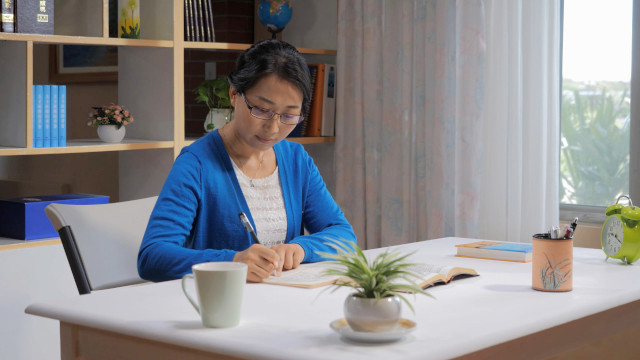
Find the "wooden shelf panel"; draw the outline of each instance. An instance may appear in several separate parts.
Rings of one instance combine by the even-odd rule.
[[[308,144],[327,143],[331,143],[335,142],[335,137],[291,137],[286,139],[289,141],[294,142],[302,144]]]
[[[227,43],[217,42],[184,42],[184,48],[187,49],[221,50],[242,51],[250,47],[252,44]],[[337,55],[337,50],[320,49],[306,48],[298,48],[298,51],[303,54],[335,55]]]
[[[41,246],[48,246],[57,245],[61,244],[61,240],[58,238],[43,239],[33,240],[22,240],[6,238],[0,238],[0,251],[13,250],[38,247]]]
[[[58,154],[84,153],[97,152],[123,151],[136,150],[159,149],[172,149],[174,145],[174,141],[160,141],[129,139],[124,139],[121,143],[113,144],[105,143],[98,139],[84,139],[80,140],[69,140],[66,147],[30,148],[0,147],[0,156],[21,155],[35,155]]]
[[[21,34],[20,33],[0,33],[0,40],[19,41],[32,41],[35,43],[60,44],[96,45],[123,46],[154,47],[163,47],[170,48],[174,46],[173,41],[167,40],[124,39],[120,38],[96,37],[70,36],[58,35]]]
[[[330,143],[335,142],[335,137],[290,137],[285,140],[302,144]],[[198,139],[196,138],[187,138],[182,144],[186,146],[190,145]]]

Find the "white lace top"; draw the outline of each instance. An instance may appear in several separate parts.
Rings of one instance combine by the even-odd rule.
[[[261,244],[267,247],[285,243],[287,227],[287,219],[279,173],[277,167],[272,174],[264,178],[252,179],[242,172],[231,158],[235,173],[248,205],[252,216],[256,226],[256,233]]]

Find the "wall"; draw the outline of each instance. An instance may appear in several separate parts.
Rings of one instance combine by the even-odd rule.
[[[0,358],[16,360],[35,360],[60,359],[59,321],[24,314],[24,310],[29,304],[63,297],[77,296],[78,292],[61,245],[51,245],[26,249],[8,250],[0,250],[0,283],[2,287],[0,294]]]
[[[601,234],[602,224],[584,223],[579,222],[574,235],[574,246],[576,247],[597,248],[601,248]],[[563,221],[559,225],[569,224],[571,222]]]

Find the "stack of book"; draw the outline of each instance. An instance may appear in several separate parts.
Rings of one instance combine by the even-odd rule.
[[[215,42],[215,37],[213,21],[213,13],[211,0],[185,0],[184,4],[185,30],[185,41],[208,42]]]
[[[457,251],[456,256],[496,260],[512,261],[517,262],[528,262],[532,261],[532,243],[515,243],[495,241],[476,241],[474,242],[456,245]]]
[[[54,34],[54,0],[1,0],[2,4],[1,9],[2,7],[0,20],[2,24],[0,28],[1,32],[11,33]]]
[[[308,64],[311,79],[312,97],[311,101],[304,111],[304,120],[290,133],[289,137],[304,137],[335,136],[336,90],[336,65],[332,64]]]
[[[37,148],[46,147],[62,147],[66,146],[66,85],[33,85],[33,147]]]

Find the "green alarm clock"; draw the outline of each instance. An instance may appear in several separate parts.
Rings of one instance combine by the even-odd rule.
[[[620,195],[615,204],[608,207],[605,212],[607,218],[603,226],[601,234],[601,246],[608,259],[609,257],[622,260],[626,264],[631,264],[640,258],[640,208],[633,206],[631,198],[627,195]],[[626,198],[629,204],[628,207],[618,203],[622,198]]]

